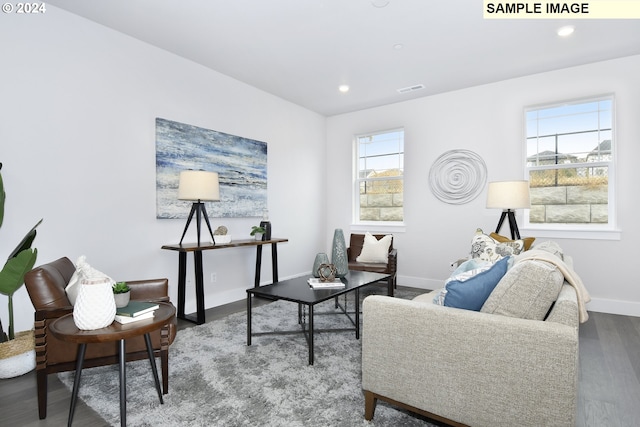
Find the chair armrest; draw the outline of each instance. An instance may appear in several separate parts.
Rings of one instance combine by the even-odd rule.
[[[68,305],[70,306],[60,307],[43,308],[35,311],[34,317],[36,321],[56,319],[65,315],[73,312],[73,306]]]
[[[131,289],[131,299],[135,300],[164,301],[169,301],[168,292],[168,279],[164,278],[154,279],[131,281],[126,282]]]
[[[486,425],[522,425],[522,419],[536,420],[539,425],[574,425],[576,412],[578,365],[578,333],[577,328],[550,322],[535,321],[439,306],[434,304],[375,295],[367,297],[363,304],[362,362],[362,385],[363,389],[464,424],[481,426]]]
[[[393,248],[389,253],[388,258],[388,267],[389,271],[393,274],[395,274],[397,270],[397,249]]]

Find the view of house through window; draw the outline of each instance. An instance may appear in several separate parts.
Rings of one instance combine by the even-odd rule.
[[[611,224],[613,214],[610,196],[613,184],[613,96],[608,96],[590,100],[525,110],[526,128],[526,169],[531,191],[531,208],[528,213],[528,224],[579,224],[600,227]]]
[[[356,222],[380,221],[393,223],[403,221],[403,182],[404,160],[404,129],[393,130],[356,136],[357,163],[356,178],[355,216]]]

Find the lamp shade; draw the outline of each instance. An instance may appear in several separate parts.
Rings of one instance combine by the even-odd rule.
[[[507,209],[530,208],[530,203],[529,182],[522,180],[520,181],[511,181],[491,182],[488,184],[487,201],[487,208]]]
[[[219,178],[217,172],[201,171],[188,170],[180,172],[178,195],[178,200],[192,200],[215,201],[220,200],[219,189]]]

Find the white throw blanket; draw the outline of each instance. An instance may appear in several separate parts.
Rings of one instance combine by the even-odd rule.
[[[582,281],[576,272],[557,256],[549,252],[542,250],[531,249],[520,254],[514,257],[514,264],[527,260],[538,260],[548,262],[556,266],[564,276],[566,281],[575,289],[577,296],[579,312],[579,320],[581,324],[588,320],[588,313],[585,305],[592,300]]]

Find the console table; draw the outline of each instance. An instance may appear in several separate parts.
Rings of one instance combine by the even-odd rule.
[[[278,282],[277,252],[277,244],[287,242],[289,239],[281,238],[274,238],[267,240],[257,240],[253,239],[239,240],[235,240],[226,244],[222,244],[202,243],[199,245],[195,243],[181,244],[163,245],[162,249],[175,251],[179,251],[178,296],[177,317],[181,319],[190,321],[197,324],[205,324],[204,282],[202,258],[202,251],[210,250],[254,246],[257,248],[256,255],[256,265],[254,287],[259,287],[260,283],[262,252],[262,246],[271,244],[272,254],[272,273],[273,283]],[[188,252],[193,252],[194,256],[195,280],[196,304],[197,309],[196,316],[185,314],[186,267]]]

